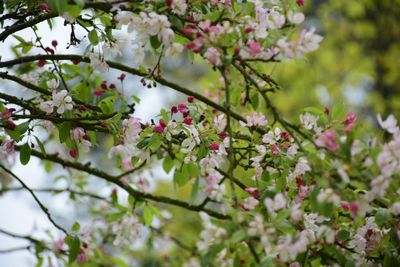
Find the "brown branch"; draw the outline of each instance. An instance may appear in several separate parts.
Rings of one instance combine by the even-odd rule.
[[[145,72],[139,70],[116,62],[110,61],[105,61],[110,67],[130,74],[147,78],[152,79],[160,84],[170,88],[178,92],[182,93],[186,95],[193,96],[198,100],[202,102],[215,109],[227,114],[228,110],[223,106],[218,104],[199,93],[195,92],[173,82],[171,82],[161,77],[154,76],[150,78],[149,73]],[[11,67],[15,65],[36,61],[40,59],[57,60],[78,60],[83,62],[90,63],[90,58],[79,55],[50,55],[44,54],[42,55],[28,56],[22,57],[8,61],[0,62],[0,68]],[[235,112],[230,111],[231,116],[236,120],[246,122],[246,119],[241,115]],[[265,130],[257,127],[252,127],[253,129],[262,134],[266,134]]]
[[[55,154],[44,154],[38,151],[33,149],[31,151],[31,155],[44,160],[48,160],[60,164],[65,167],[70,167],[74,169],[79,170],[98,177],[117,185],[123,189],[132,196],[137,199],[142,200],[150,200],[156,202],[162,203],[179,207],[192,211],[203,211],[207,213],[211,216],[220,219],[228,219],[232,218],[228,215],[222,214],[213,210],[205,208],[199,205],[192,205],[186,202],[171,198],[163,196],[157,196],[147,193],[135,190],[131,187],[118,179],[119,175],[115,176],[109,174],[101,170],[94,168],[90,167],[90,163],[86,164],[83,164],[79,162],[74,162],[66,160],[60,158]],[[20,146],[16,146],[16,150],[20,151]]]
[[[34,18],[22,23],[18,23],[8,27],[2,32],[0,34],[0,42],[4,42],[5,39],[10,35],[18,31],[28,28],[46,20],[53,18],[58,16],[58,13],[54,12],[50,12],[48,13],[39,15]]]

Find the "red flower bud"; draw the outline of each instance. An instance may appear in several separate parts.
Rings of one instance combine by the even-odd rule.
[[[78,156],[78,152],[76,148],[72,148],[74,149],[71,149],[69,153],[71,157],[76,158]]]
[[[95,89],[94,91],[94,95],[99,96],[101,96],[103,92],[101,89]]]
[[[184,123],[188,125],[192,125],[192,118],[190,117],[185,117],[183,121]]]
[[[194,96],[188,96],[188,98],[187,99],[189,103],[193,103],[195,98]]]
[[[124,81],[124,80],[126,76],[126,74],[122,73],[121,73],[119,77],[116,79],[119,79],[121,82]]]
[[[43,67],[46,63],[45,59],[39,59],[38,64],[37,62],[38,67]]]
[[[210,149],[214,151],[218,150],[219,148],[219,144],[215,142],[212,142],[209,146]]]

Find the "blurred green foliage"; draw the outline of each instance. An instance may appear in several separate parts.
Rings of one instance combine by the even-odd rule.
[[[349,105],[350,109],[365,117],[376,113],[389,114],[400,114],[400,6],[400,0],[360,0],[356,1],[340,0],[308,0],[305,7],[306,19],[305,27],[315,27],[324,37],[321,47],[315,52],[309,54],[305,59],[290,61],[269,66],[266,71],[278,80],[284,90],[275,94],[274,99],[281,111],[285,114],[297,117],[301,109],[307,106],[318,105],[331,107],[335,104],[342,101]]]

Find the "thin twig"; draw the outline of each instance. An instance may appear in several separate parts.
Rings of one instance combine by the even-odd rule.
[[[55,227],[63,232],[67,235],[69,235],[67,231],[62,227],[54,221],[49,211],[42,203],[37,197],[33,191],[17,176],[10,170],[4,166],[5,165],[0,164],[0,168],[1,168],[6,172],[16,179],[32,196],[41,209],[47,216],[49,220]]]

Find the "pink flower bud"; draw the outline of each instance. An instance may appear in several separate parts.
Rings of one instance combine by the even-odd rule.
[[[94,91],[94,95],[99,96],[101,96],[103,92],[101,89],[95,89]]]

